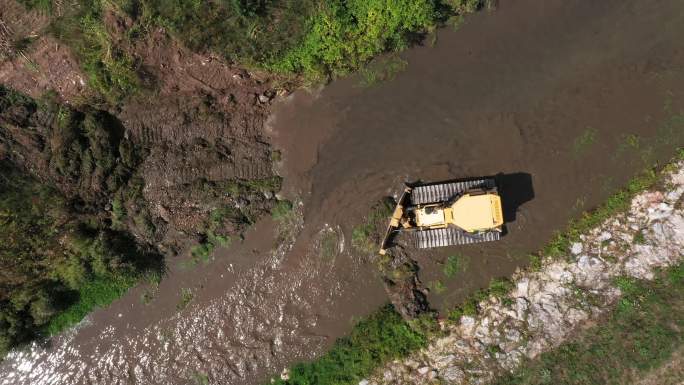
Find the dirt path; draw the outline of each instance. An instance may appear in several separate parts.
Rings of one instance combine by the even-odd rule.
[[[458,31],[440,30],[436,46],[411,49],[403,56],[410,65],[393,80],[369,88],[359,87],[360,79],[352,78],[331,84],[315,96],[299,93],[277,107],[268,127],[276,145],[282,149],[288,194],[303,197],[305,226],[290,252],[269,253],[283,243],[272,235],[250,234],[245,242],[217,255],[217,261],[190,272],[177,271],[159,289],[165,293],[147,307],[140,303],[140,292],[132,292],[112,307],[93,314],[92,323],[44,347],[13,356],[0,366],[0,384],[184,384],[206,380],[213,384],[258,384],[291,362],[314,357],[351,328],[353,318],[367,313],[383,301],[382,289],[369,264],[349,253],[349,230],[378,198],[396,191],[403,180],[427,180],[502,173],[510,175],[504,193],[508,206],[509,234],[500,244],[439,250],[419,257],[425,282],[443,279],[440,262],[449,254],[461,253],[468,268],[445,282],[447,291],[430,299],[437,306],[455,301],[496,276],[508,275],[527,262],[527,253],[537,250],[568,219],[597,204],[645,163],[668,158],[673,147],[684,143],[683,130],[670,120],[684,106],[684,96],[677,92],[684,87],[683,6],[677,1],[552,1],[515,0],[503,3],[499,11],[474,16]],[[175,311],[180,288],[191,288],[196,296],[183,312]],[[345,247],[321,253],[323,238]],[[236,272],[227,274],[232,263]]]

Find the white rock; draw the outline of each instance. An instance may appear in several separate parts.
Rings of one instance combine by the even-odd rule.
[[[357,384],[360,385],[369,385],[369,381],[365,379],[363,380],[362,380]]]
[[[443,378],[449,382],[454,383],[462,383],[465,378],[465,373],[459,367],[453,366],[442,371],[441,374],[442,378]]]
[[[604,231],[596,238],[598,242],[604,242],[610,240],[612,237],[611,233],[607,232],[608,231]]]
[[[583,249],[583,247],[582,243],[578,242],[576,242],[572,244],[571,248],[571,252],[573,255],[577,255],[581,253]]]
[[[418,368],[417,371],[419,374],[424,375],[428,373],[429,370],[430,372],[430,368],[426,366],[425,366]]]

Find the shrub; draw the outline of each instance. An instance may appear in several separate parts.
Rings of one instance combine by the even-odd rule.
[[[321,357],[309,363],[302,363],[292,366],[289,380],[275,379],[273,383],[280,385],[329,385],[356,384],[378,366],[392,359],[403,356],[416,349],[426,345],[426,337],[412,328],[404,321],[391,305],[387,305],[355,325],[348,337],[339,338],[330,350]]]

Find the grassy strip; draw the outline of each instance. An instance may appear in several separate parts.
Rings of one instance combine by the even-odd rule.
[[[88,281],[78,288],[77,293],[77,301],[69,306],[52,319],[45,327],[45,331],[49,335],[54,335],[78,323],[88,314],[97,308],[102,308],[107,306],[127,292],[127,290],[139,282],[139,278],[134,276],[124,275],[117,276],[109,274],[103,277],[98,277]]]
[[[348,337],[338,339],[330,350],[323,356],[310,363],[303,363],[297,364],[292,367],[287,380],[277,379],[273,383],[280,385],[329,385],[356,384],[362,379],[370,374],[377,367],[393,359],[405,356],[410,352],[425,346],[428,339],[422,334],[412,329],[389,304],[380,310],[357,323]]]
[[[106,28],[103,18],[108,6],[112,5],[100,0],[80,0],[78,6],[69,9],[66,14],[53,20],[51,28],[55,36],[69,46],[77,57],[91,87],[102,96],[103,100],[111,105],[116,105],[130,96],[139,92],[141,88],[141,81],[136,70],[137,66],[132,57],[113,42],[113,37]]]
[[[675,156],[660,173],[657,167],[650,168],[643,171],[637,176],[630,180],[625,187],[607,199],[605,203],[592,211],[583,213],[582,217],[576,220],[572,220],[566,229],[562,232],[557,233],[551,241],[545,246],[540,254],[531,256],[533,269],[541,268],[542,257],[556,258],[567,255],[570,245],[574,242],[579,241],[580,235],[598,226],[609,218],[618,213],[626,211],[629,207],[633,198],[638,194],[656,185],[661,179],[662,174],[670,170],[670,167],[679,161],[684,160],[684,149],[679,149]]]
[[[666,271],[654,281],[639,281],[627,278],[619,279],[617,283],[623,292],[623,297],[607,321],[598,326],[584,332],[573,342],[564,344],[550,352],[544,353],[537,359],[529,361],[514,373],[503,376],[496,381],[496,385],[589,384],[619,384],[630,383],[636,376],[663,364],[675,350],[684,345],[684,263]]]
[[[100,94],[108,104],[115,105],[139,91],[142,83],[138,71],[138,65],[121,42],[133,43],[160,25],[195,52],[213,51],[240,65],[288,75],[302,75],[310,81],[315,82],[346,74],[362,68],[374,57],[385,52],[401,50],[423,39],[424,35],[439,25],[492,4],[492,0],[347,0],[227,1],[140,0],[80,0],[59,16],[53,16],[52,30],[57,37],[71,47],[78,58],[92,88]],[[105,24],[105,15],[109,12],[124,15],[135,22],[124,32],[113,32]],[[380,74],[372,70],[363,72],[368,85],[389,77],[402,69],[405,63],[396,62]],[[43,0],[21,0],[25,6],[51,12],[53,3]]]

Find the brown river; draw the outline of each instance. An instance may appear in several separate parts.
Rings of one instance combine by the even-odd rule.
[[[403,70],[374,85],[361,75],[350,76],[317,90],[300,91],[276,103],[266,129],[282,156],[278,171],[286,178],[285,195],[300,202],[290,232],[278,231],[275,222],[267,218],[248,231],[244,240],[217,252],[213,261],[192,267],[186,255],[168,259],[170,272],[158,287],[139,286],[106,309],[97,310],[78,327],[48,342],[12,353],[0,366],[0,385],[97,384],[263,384],[289,364],[318,356],[338,337],[348,332],[355,321],[388,301],[371,262],[354,254],[349,244],[351,229],[380,197],[395,194],[405,181],[425,181],[500,174],[508,234],[498,243],[437,249],[414,256],[421,265],[420,278],[429,285],[442,284],[428,296],[433,307],[441,310],[497,277],[510,275],[571,219],[596,206],[643,167],[667,160],[684,140],[684,2],[677,0],[505,0],[496,11],[472,15],[457,29],[443,28],[423,45],[386,59],[408,63]],[[449,278],[442,272],[445,259],[457,254],[462,268]]]

